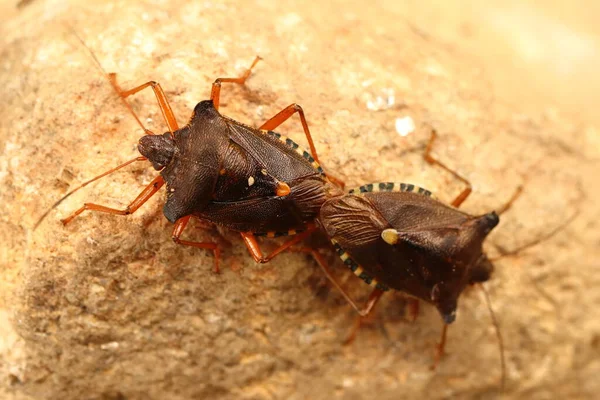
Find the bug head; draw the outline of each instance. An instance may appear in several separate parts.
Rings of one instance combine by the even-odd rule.
[[[481,254],[481,255],[470,271],[470,279],[469,283],[472,284],[485,282],[489,280],[494,269],[494,265],[485,254]]]
[[[146,135],[139,139],[138,148],[139,152],[150,161],[156,170],[160,170],[170,163],[175,152],[176,147],[171,133],[168,132],[162,135]]]

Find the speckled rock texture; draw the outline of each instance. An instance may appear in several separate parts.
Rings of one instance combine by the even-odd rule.
[[[538,2],[402,2],[321,2],[301,7],[294,1],[140,1],[91,3],[35,0],[0,2],[0,167],[2,212],[0,216],[0,398],[10,399],[289,399],[511,398],[518,399],[591,398],[600,390],[599,194],[600,138],[595,77],[587,74],[597,69],[600,40],[583,2],[570,13],[559,7],[538,10]],[[116,72],[125,89],[153,79],[161,83],[181,125],[188,119],[196,102],[208,98],[214,78],[239,74],[258,53],[264,58],[244,87],[223,86],[222,113],[255,126],[295,101],[304,107],[322,163],[352,186],[375,181],[404,181],[424,186],[448,202],[463,186],[444,171],[426,164],[421,156],[432,126],[440,133],[433,153],[472,182],[474,191],[463,207],[476,215],[500,207],[522,183],[526,190],[490,237],[486,248],[492,257],[544,236],[580,212],[568,226],[536,247],[497,261],[493,279],[487,284],[506,347],[507,385],[502,394],[497,340],[482,293],[472,289],[461,297],[457,320],[449,330],[447,354],[435,372],[430,368],[442,325],[436,310],[423,304],[418,319],[411,323],[402,294],[388,294],[351,344],[342,344],[354,325],[355,313],[326,281],[312,259],[290,252],[265,265],[254,264],[237,234],[194,224],[187,237],[198,240],[215,240],[223,245],[223,274],[212,273],[212,253],[173,244],[170,225],[162,215],[163,191],[128,218],[87,212],[64,228],[58,221],[88,201],[122,208],[157,174],[147,163],[136,164],[81,190],[52,211],[35,232],[33,223],[58,199],[81,182],[137,155],[136,142],[143,132],[116,95],[101,69],[73,32],[80,36],[106,72]],[[147,127],[158,132],[167,130],[151,91],[131,97],[131,105]],[[327,249],[322,250],[350,294],[364,301],[369,288],[347,272]],[[296,117],[278,130],[305,144]],[[264,248],[273,248],[276,241],[263,241]]]

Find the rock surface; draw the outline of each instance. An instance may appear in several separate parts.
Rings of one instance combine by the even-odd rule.
[[[156,173],[147,165],[134,165],[78,192],[55,209],[35,232],[32,225],[51,204],[79,183],[137,155],[135,145],[142,132],[75,33],[80,36],[107,72],[116,72],[125,89],[155,79],[162,85],[181,124],[187,120],[195,103],[208,97],[214,78],[239,74],[258,53],[264,58],[244,88],[223,86],[222,112],[256,126],[293,101],[304,107],[322,162],[351,186],[374,181],[406,181],[426,187],[448,202],[462,187],[447,174],[426,164],[420,156],[432,126],[440,133],[434,154],[472,181],[475,190],[463,208],[477,214],[501,206],[521,183],[525,193],[505,216],[487,244],[492,256],[543,236],[581,210],[571,224],[537,247],[498,261],[493,279],[486,285],[498,316],[506,350],[508,379],[505,394],[515,399],[592,398],[600,389],[599,250],[600,188],[596,183],[600,156],[599,120],[588,104],[599,104],[586,74],[598,59],[600,41],[582,1],[577,15],[499,1],[486,5],[455,1],[427,7],[418,2],[392,6],[376,1],[365,7],[338,0],[300,9],[294,1],[260,1],[242,6],[237,2],[134,1],[93,5],[40,0],[29,2],[2,2],[0,61],[0,165],[2,213],[0,217],[0,370],[2,399],[302,399],[482,398],[501,397],[498,345],[486,306],[477,290],[468,291],[461,299],[458,318],[449,331],[447,355],[436,371],[429,370],[442,322],[434,309],[423,304],[418,320],[409,323],[401,294],[386,295],[376,314],[349,346],[342,344],[356,317],[337,292],[329,288],[313,261],[299,254],[286,254],[266,265],[254,264],[236,233],[192,228],[190,237],[223,242],[223,274],[212,274],[212,253],[173,245],[170,224],[161,216],[162,195],[156,196],[134,215],[123,217],[86,213],[65,228],[58,221],[88,201],[115,206],[125,206]],[[148,128],[158,132],[166,130],[151,92],[132,97],[133,108]],[[357,298],[366,297],[368,287],[335,264],[345,287]],[[544,38],[530,34],[537,29],[559,35],[552,43],[574,51],[554,55]],[[301,127],[296,119],[279,129],[302,143]]]

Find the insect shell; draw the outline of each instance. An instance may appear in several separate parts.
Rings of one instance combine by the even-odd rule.
[[[437,201],[429,191],[413,185],[387,182],[365,185],[342,196],[330,199],[321,208],[319,222],[330,238],[339,256],[353,272],[367,283],[383,291],[393,289],[401,291],[432,304],[437,308],[446,325],[455,321],[458,297],[467,285],[488,280],[494,267],[482,250],[482,244],[488,234],[500,221],[495,211],[478,217],[470,215]]]
[[[237,231],[258,233],[300,231],[306,227],[306,223],[315,219],[322,204],[332,193],[339,193],[338,189],[328,181],[322,169],[308,152],[301,150],[297,144],[275,132],[254,129],[221,115],[215,108],[211,100],[201,102],[196,106],[189,124],[175,132],[161,135],[146,135],[140,139],[138,148],[141,154],[150,160],[155,169],[159,170],[167,185],[167,200],[163,209],[164,215],[172,223],[185,216],[193,215]]]

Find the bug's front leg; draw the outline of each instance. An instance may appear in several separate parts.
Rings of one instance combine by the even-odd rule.
[[[129,96],[149,87],[153,90],[163,117],[171,133],[179,129],[176,119],[165,94],[160,84],[154,81],[150,81],[128,90],[122,90],[116,80],[116,73],[109,73],[108,76],[112,86],[119,95],[127,108],[134,117],[138,123],[147,134],[154,134],[145,128],[143,124],[126,99]]]
[[[128,215],[133,213],[152,197],[164,184],[163,178],[159,175],[137,196],[135,200],[130,203],[125,209],[117,209],[92,203],[86,203],[67,218],[60,220],[65,225],[72,221],[76,217],[86,210],[101,212],[118,215]]]

